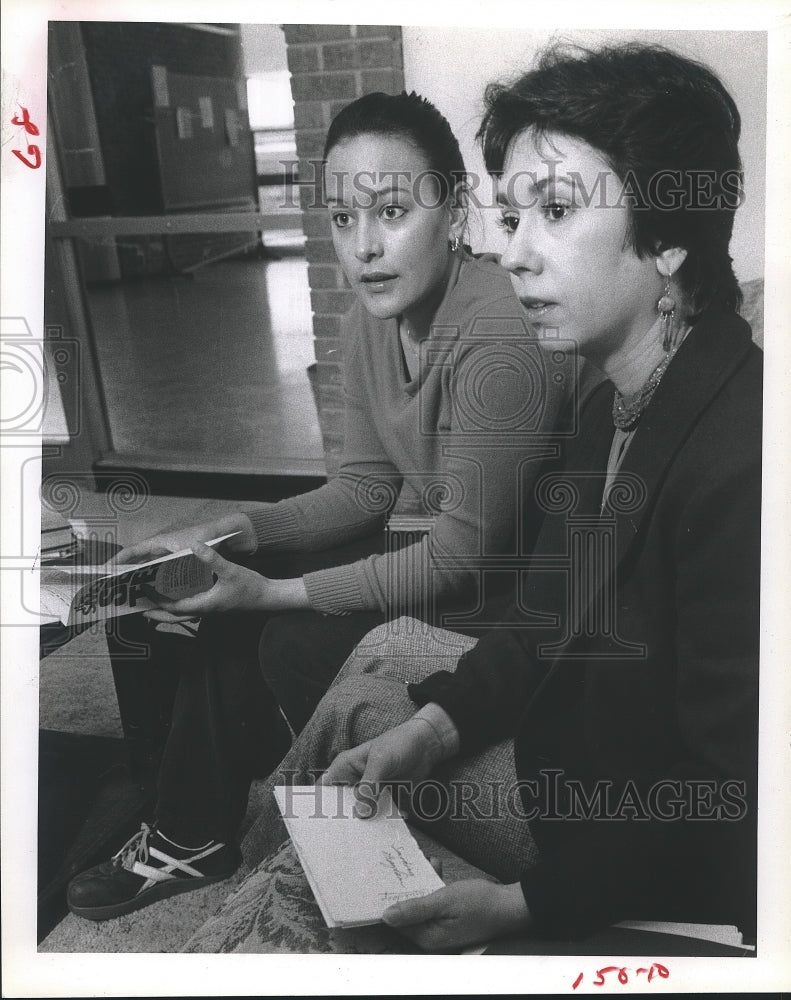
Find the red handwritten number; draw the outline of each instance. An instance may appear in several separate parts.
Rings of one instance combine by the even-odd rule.
[[[648,980],[650,981],[652,977],[655,969],[660,978],[665,978],[666,980],[669,976],[669,970],[665,967],[658,963],[654,963],[648,976]]]
[[[16,150],[11,150],[17,158],[28,167],[32,169],[38,169],[41,164],[41,157],[39,148],[34,145],[28,145],[27,150],[28,155],[33,157],[33,161],[28,160],[25,155]]]
[[[601,986],[605,985],[605,975],[614,971],[618,971],[618,967],[612,966],[599,969],[597,972],[597,977],[594,981],[594,986]]]
[[[618,982],[623,985],[628,984],[628,969],[624,967],[609,966],[598,969],[593,985],[600,987],[605,985],[605,978],[609,973],[618,972]],[[670,972],[666,967],[658,963],[653,963],[650,969],[641,967],[636,970],[636,975],[647,974],[647,979],[650,983],[655,974],[664,979],[669,978]],[[575,989],[579,986],[583,979],[583,974],[581,972],[571,987]]]
[[[39,136],[39,129],[30,119],[28,109],[20,105],[22,113],[22,117],[21,121],[15,114],[12,120],[12,124],[16,125],[23,126],[28,134],[35,136]]]
[[[41,164],[41,155],[39,146],[30,144],[27,147],[27,156],[17,150],[11,150],[14,154],[23,164],[32,169],[38,169]],[[22,115],[21,119],[14,115],[12,119],[12,124],[23,127],[28,135],[39,136],[39,129],[30,119],[28,109],[20,105]],[[32,156],[32,161],[27,158]]]

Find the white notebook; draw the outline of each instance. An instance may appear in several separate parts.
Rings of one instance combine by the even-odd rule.
[[[422,896],[441,888],[444,884],[422,852],[386,790],[381,797],[376,815],[363,820],[354,815],[355,796],[351,786],[277,786],[274,791],[278,805],[304,871],[328,927],[356,927],[378,922],[388,906],[401,900]]]

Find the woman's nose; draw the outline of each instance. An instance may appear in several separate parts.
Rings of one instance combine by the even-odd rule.
[[[381,255],[382,251],[381,240],[375,226],[366,223],[363,221],[358,224],[357,231],[357,237],[355,249],[355,255],[360,261],[365,263]]]
[[[511,236],[501,257],[501,263],[504,268],[515,274],[526,271],[539,274],[543,269],[543,258],[535,243],[534,235],[530,231],[528,224],[521,220],[517,229]]]

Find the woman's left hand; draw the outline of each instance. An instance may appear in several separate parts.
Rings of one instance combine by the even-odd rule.
[[[482,943],[507,934],[528,930],[531,923],[530,915],[519,883],[503,885],[482,879],[472,879],[454,883],[423,897],[403,901],[388,907],[383,916],[384,923],[397,929],[425,950],[430,951],[460,948],[471,944]]]
[[[293,610],[310,607],[303,581],[299,578],[290,580],[273,580],[245,567],[226,560],[210,547],[196,542],[192,547],[195,556],[209,566],[216,577],[215,583],[209,590],[193,596],[174,601],[161,601],[156,609],[144,613],[146,617],[155,621],[172,622],[203,615],[234,611],[273,610]]]

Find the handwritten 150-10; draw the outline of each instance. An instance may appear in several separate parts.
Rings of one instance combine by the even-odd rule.
[[[13,154],[26,166],[32,169],[38,169],[41,164],[41,153],[38,145],[32,144],[27,144],[27,155],[16,149],[12,150]],[[11,120],[12,125],[20,126],[24,128],[26,134],[32,136],[39,136],[39,128],[31,121],[28,109],[20,105],[22,115],[21,118],[15,114]]]
[[[624,967],[608,966],[598,970],[592,984],[599,987],[608,985],[607,976],[611,977],[608,983],[613,983],[612,973],[617,973],[617,980],[622,986],[629,982],[629,970]],[[656,976],[663,979],[669,978],[670,972],[665,966],[658,963],[652,963],[650,968],[641,967],[635,970],[635,976],[645,975],[649,983]],[[572,985],[572,989],[576,989],[583,981],[583,973],[580,973]]]

